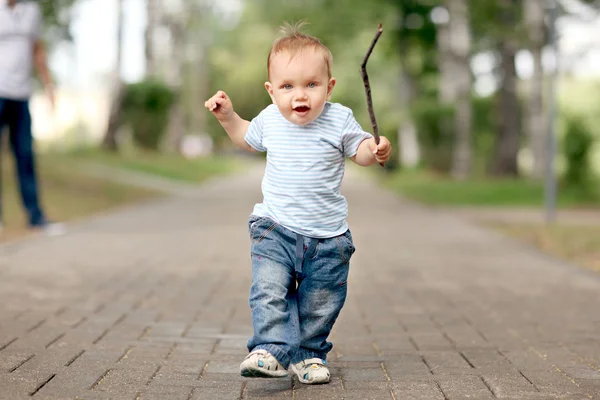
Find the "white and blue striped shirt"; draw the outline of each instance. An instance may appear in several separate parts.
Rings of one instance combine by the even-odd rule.
[[[270,105],[251,121],[245,136],[246,142],[257,151],[267,152],[267,164],[262,183],[263,202],[255,205],[253,214],[271,218],[293,232],[313,238],[330,238],[344,233],[348,228],[346,220],[348,213],[347,201],[340,192],[340,188],[345,168],[345,157],[351,157],[355,155],[361,142],[373,136],[364,131],[355,119],[351,110],[340,104],[327,102],[322,113],[316,120],[305,126],[295,125],[284,118],[275,104]]]

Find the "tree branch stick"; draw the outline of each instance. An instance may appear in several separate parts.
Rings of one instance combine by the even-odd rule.
[[[380,140],[376,119],[373,108],[372,102],[371,89],[368,76],[366,69],[366,65],[375,45],[377,42],[383,31],[382,25],[383,24],[379,23],[377,31],[367,52],[362,62],[360,71],[364,84],[367,102],[368,111],[373,130],[373,134],[374,138],[376,144],[379,144]],[[379,164],[383,166],[383,162]]]

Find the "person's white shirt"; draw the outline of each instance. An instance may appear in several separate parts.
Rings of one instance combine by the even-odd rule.
[[[0,0],[0,98],[4,98],[16,100],[27,100],[32,94],[32,78],[34,59],[34,43],[40,39],[42,18],[40,7],[35,1],[18,1],[12,8],[8,4],[8,0]]]

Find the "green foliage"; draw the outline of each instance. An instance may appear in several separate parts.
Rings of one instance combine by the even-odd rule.
[[[566,170],[564,176],[565,185],[578,187],[582,189],[587,189],[591,182],[591,154],[594,142],[594,137],[583,118],[578,116],[568,116],[565,118],[566,128],[565,135],[563,141],[563,153],[566,160]]]
[[[44,21],[44,25],[46,33],[46,37],[52,41],[69,40],[73,40],[70,33],[71,13],[71,9],[78,0],[42,0],[37,2],[39,3],[41,8]]]
[[[418,132],[423,161],[426,166],[438,172],[446,173],[451,169],[452,156],[455,138],[454,117],[455,111],[453,106],[449,104],[441,104],[436,101],[421,100],[416,102],[412,108],[412,115]]]
[[[164,132],[168,124],[169,112],[174,102],[175,98],[173,91],[167,85],[160,81],[152,79],[149,79],[144,81],[126,86],[123,101],[123,111],[125,122],[129,124],[132,130],[134,142],[142,148],[149,150],[158,150]]]
[[[456,181],[446,176],[423,170],[409,171],[403,171],[387,175],[383,180],[386,186],[409,199],[430,205],[441,206],[465,206],[540,207],[544,205],[544,187],[543,182],[531,180],[517,179],[472,179],[461,181]],[[598,189],[592,188],[587,193],[572,187],[563,187],[558,192],[557,204],[561,207],[569,207],[597,205],[600,193]]]
[[[393,25],[391,30],[400,49],[404,54],[408,49],[417,50],[423,58],[422,70],[431,69],[436,69],[435,58],[437,28],[430,16],[433,9],[438,6],[443,5],[441,0],[418,1],[410,0],[383,0],[393,5],[395,13],[397,17],[397,23]],[[416,74],[417,71],[410,71]]]
[[[471,26],[472,30],[474,45],[476,51],[484,51],[494,49],[499,41],[507,38],[522,39],[526,38],[523,22],[522,2],[518,1],[510,5],[510,1],[490,1],[468,0]]]

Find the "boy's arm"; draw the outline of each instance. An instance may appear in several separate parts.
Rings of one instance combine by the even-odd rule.
[[[369,138],[362,141],[359,146],[356,154],[351,159],[352,161],[361,166],[366,167],[376,163],[384,163],[390,158],[391,152],[391,145],[388,139],[382,136],[381,135],[379,145],[376,145],[374,138]]]
[[[218,91],[215,95],[205,102],[205,106],[217,119],[235,145],[244,150],[253,152],[256,151],[245,140],[245,135],[248,129],[250,122],[241,118],[238,114],[234,112],[231,100],[224,91]]]
[[[351,110],[347,109],[346,113],[347,117],[341,130],[341,142],[344,155],[349,158],[358,165],[366,167],[378,162],[383,163],[388,160],[391,154],[391,146],[389,140],[381,135],[379,144],[376,144],[373,136],[363,130],[352,114]]]
[[[245,140],[245,135],[248,129],[250,122],[241,118],[236,112],[231,117],[225,120],[218,120],[234,144],[240,148],[244,150],[252,152],[256,152],[256,150],[249,145]]]
[[[374,142],[374,138],[370,138],[362,141],[358,148],[357,153],[350,159],[354,162],[359,165],[364,167],[372,165],[376,162],[375,157],[373,153],[370,148],[370,142]]]

